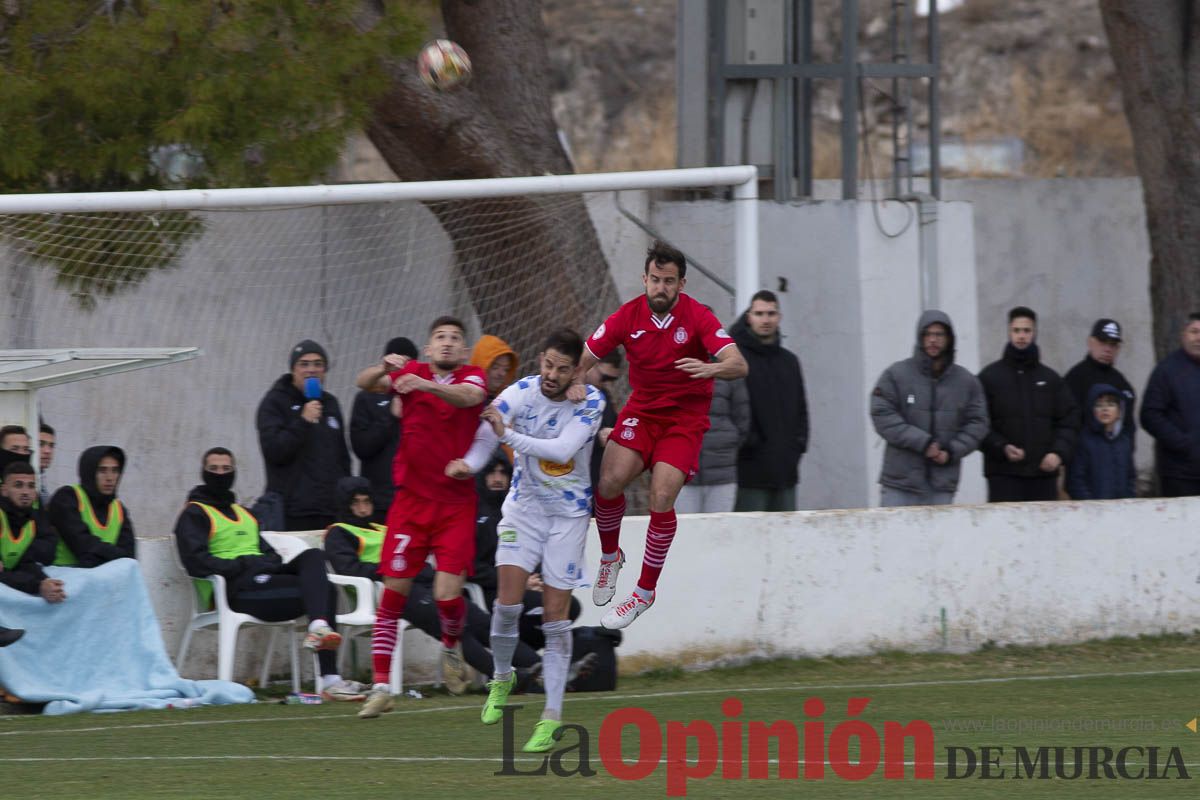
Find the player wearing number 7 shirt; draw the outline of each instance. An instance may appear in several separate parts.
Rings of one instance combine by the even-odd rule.
[[[462,585],[474,562],[476,493],[474,482],[467,479],[485,463],[496,443],[491,427],[478,421],[486,398],[486,379],[481,369],[465,364],[465,328],[460,320],[446,316],[433,321],[425,351],[428,362],[410,361],[399,355],[386,355],[382,364],[364,369],[357,378],[358,388],[398,395],[402,433],[392,472],[396,491],[387,519],[387,532],[380,555],[380,573],[385,587],[378,604],[372,638],[373,686],[358,717],[370,720],[393,708],[387,682],[398,631],[412,583],[431,553],[437,562],[433,591],[441,629],[443,681],[452,694],[462,694],[468,686],[460,639],[466,616]]]
[[[653,605],[657,582],[676,531],[674,504],[681,487],[696,473],[713,391],[713,378],[730,380],[746,376],[748,367],[732,339],[709,309],[682,291],[686,284],[686,257],[679,251],[657,240],[648,250],[644,266],[645,294],[624,304],[601,325],[587,341],[575,382],[568,397],[575,402],[583,399],[582,375],[618,345],[625,347],[632,393],[620,414],[604,450],[594,504],[603,557],[593,587],[593,601],[602,607],[612,601],[624,556],[619,547],[620,528],[625,509],[624,488],[644,471],[650,470],[650,519],[641,574],[631,595],[608,610],[600,621],[605,628],[624,628]]]

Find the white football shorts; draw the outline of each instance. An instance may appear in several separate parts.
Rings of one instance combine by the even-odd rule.
[[[586,540],[590,517],[586,515],[574,517],[547,515],[526,509],[514,503],[505,503],[502,518],[497,527],[498,540],[495,563],[498,567],[504,565],[515,566],[530,572],[540,572],[543,582],[555,588],[569,590],[590,586],[583,569]]]

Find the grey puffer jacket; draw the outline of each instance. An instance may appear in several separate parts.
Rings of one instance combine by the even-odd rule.
[[[981,384],[968,370],[954,363],[954,335],[950,319],[943,311],[929,310],[921,315],[917,328],[917,343],[913,357],[894,363],[882,373],[872,393],[870,405],[873,426],[887,444],[879,482],[885,486],[911,492],[955,492],[961,472],[961,460],[977,448],[989,429],[986,401]],[[935,377],[933,361],[921,349],[921,335],[934,322],[946,326],[949,336],[944,358],[948,361],[939,376]],[[947,463],[940,465],[925,457],[925,450],[935,441],[952,456]]]
[[[709,485],[732,484],[737,482],[737,465],[739,448],[748,436],[751,423],[750,401],[744,379],[714,381],[714,392],[710,409],[710,420],[711,426],[704,436],[697,475],[692,480],[693,485]]]

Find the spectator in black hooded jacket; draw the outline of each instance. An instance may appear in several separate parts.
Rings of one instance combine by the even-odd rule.
[[[289,360],[290,372],[281,376],[266,393],[258,408],[256,424],[267,473],[267,492],[277,493],[283,501],[284,531],[324,529],[336,519],[334,488],[338,480],[350,474],[350,459],[344,435],[345,426],[338,399],[323,388],[329,361],[326,351],[316,342],[304,339],[291,350]],[[320,390],[319,399],[307,399],[305,384],[314,378]]]
[[[114,445],[88,447],[79,457],[79,483],[60,487],[51,497],[48,509],[49,519],[60,537],[54,564],[64,566],[93,567],[121,558],[136,558],[136,543],[131,516],[117,496],[118,487],[126,462],[124,451]]]
[[[335,573],[378,580],[379,553],[386,534],[385,524],[371,521],[375,518],[372,487],[366,477],[346,477],[338,481],[335,491],[337,506],[337,520],[326,531],[323,545],[326,559]]]
[[[1073,455],[1081,422],[1078,406],[1065,382],[1055,371],[1041,364],[1036,338],[1036,313],[1021,305],[1008,313],[1009,339],[1002,358],[984,368],[978,376],[988,404],[990,429],[982,444],[989,502],[1056,500],[1058,470]]]
[[[400,425],[393,411],[394,396],[360,390],[354,398],[350,426],[350,440],[353,451],[360,463],[360,475],[370,482],[375,521],[383,523],[395,492],[393,477],[393,462],[399,442]],[[412,341],[404,337],[397,337],[389,340],[383,355],[396,355],[411,359],[417,358],[418,352]],[[339,499],[338,508],[343,508]]]
[[[738,455],[736,511],[791,511],[796,509],[795,490],[799,480],[799,463],[808,446],[809,422],[802,370],[797,356],[780,344],[779,324],[780,316],[778,299],[774,293],[763,289],[753,296],[751,306],[732,327],[730,332],[749,367],[746,383],[751,407],[751,430]]]

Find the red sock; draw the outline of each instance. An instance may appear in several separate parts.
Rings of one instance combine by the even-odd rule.
[[[648,528],[644,558],[640,577],[637,583],[638,587],[648,591],[655,589],[669,549],[677,530],[677,519],[674,509],[667,512],[650,512],[650,520]]]
[[[464,598],[461,595],[450,600],[437,600],[436,602],[441,630],[443,647],[450,649],[456,645],[463,632],[467,610]]]
[[[407,602],[407,596],[391,589],[385,588],[376,611],[376,618],[372,634],[372,645],[373,683],[389,683],[391,664],[396,642],[399,622]]]
[[[626,506],[625,497],[623,493],[614,498],[606,499],[598,494],[594,496],[595,517],[601,544],[602,553],[615,554],[619,547],[619,538],[621,525]]]

